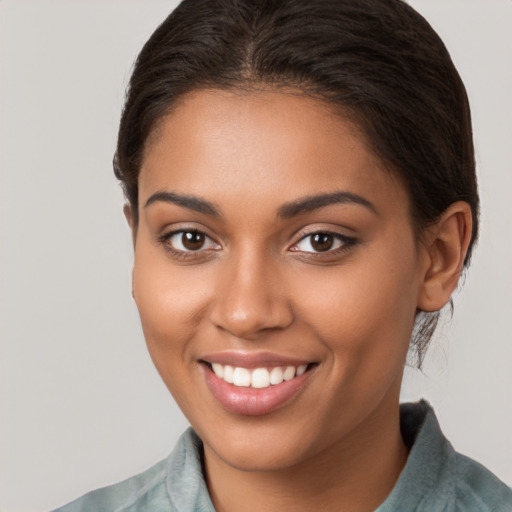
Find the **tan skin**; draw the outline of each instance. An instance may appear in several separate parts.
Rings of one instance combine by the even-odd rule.
[[[300,95],[269,90],[257,92],[201,91],[190,93],[160,126],[147,149],[139,178],[139,221],[136,227],[129,207],[124,208],[136,241],[133,289],[149,351],[163,380],[203,442],[207,482],[216,511],[303,510],[373,511],[391,491],[406,461],[407,451],[400,436],[398,411],[400,384],[416,310],[436,311],[446,304],[457,284],[471,234],[471,211],[465,202],[455,202],[419,241],[412,226],[408,193],[398,179],[371,153],[354,127],[320,102]],[[212,395],[205,381],[204,355],[225,351],[241,353],[271,353],[314,362],[305,385],[289,402],[265,415],[251,416],[227,411]],[[364,200],[335,202],[282,215],[284,207],[307,197],[348,192]],[[167,200],[147,200],[161,191],[195,197],[215,207],[218,216]],[[195,245],[182,243],[186,232],[196,234]]]

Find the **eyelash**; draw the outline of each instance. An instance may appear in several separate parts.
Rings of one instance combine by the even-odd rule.
[[[178,260],[187,261],[197,258],[200,253],[204,253],[207,250],[217,250],[217,248],[203,249],[202,247],[197,250],[189,250],[177,249],[169,242],[174,236],[179,235],[183,236],[185,234],[202,235],[212,243],[219,247],[221,246],[212,240],[213,239],[203,231],[196,229],[179,229],[164,234],[158,238],[159,243],[163,246],[165,250]],[[204,254],[200,255],[204,257]]]
[[[347,236],[333,231],[322,229],[302,234],[299,239],[289,250],[299,253],[307,258],[314,258],[315,260],[322,259],[331,259],[334,257],[339,256],[351,250],[359,242],[356,238]],[[294,249],[296,247],[302,242],[309,238],[311,245],[311,239],[316,235],[328,235],[333,237],[335,241],[338,241],[341,245],[333,249],[329,249],[325,251],[302,251]]]
[[[307,233],[303,233],[298,240],[288,250],[301,254],[303,258],[322,259],[328,259],[342,254],[351,250],[359,241],[355,238],[346,236],[336,232],[327,230],[317,230]],[[203,231],[196,229],[179,229],[164,234],[158,238],[159,243],[176,259],[184,261],[188,261],[199,258],[197,256],[205,256],[204,251],[217,251],[220,246],[207,234]],[[218,247],[205,249],[201,247],[197,250],[189,250],[177,249],[171,245],[170,241],[174,236],[187,234],[201,235]],[[303,251],[295,249],[300,243],[316,235],[327,235],[332,237],[342,245],[333,249],[329,249],[325,251]]]

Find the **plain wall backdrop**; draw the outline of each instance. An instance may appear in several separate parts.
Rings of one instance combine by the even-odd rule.
[[[154,370],[146,349],[130,291],[132,252],[130,235],[122,214],[123,197],[111,169],[119,115],[130,69],[139,48],[177,2],[156,0],[0,0],[0,512],[40,512],[60,505],[93,488],[116,482],[144,469],[166,456],[187,424]],[[512,40],[510,33],[512,6],[511,0],[413,0],[413,4],[442,36],[467,86],[472,105],[482,205],[481,239],[462,292],[455,297],[455,314],[433,342],[423,373],[408,370],[403,391],[404,401],[425,397],[434,405],[444,432],[458,450],[482,462],[511,486],[512,482],[512,200]]]

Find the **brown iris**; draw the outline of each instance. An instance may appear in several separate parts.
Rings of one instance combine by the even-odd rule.
[[[319,252],[323,252],[327,251],[332,248],[334,241],[334,236],[328,233],[318,233],[311,236],[311,245],[315,250]]]
[[[199,232],[195,232],[184,232],[182,235],[182,243],[185,248],[192,251],[197,250],[202,248],[205,242],[205,235]]]

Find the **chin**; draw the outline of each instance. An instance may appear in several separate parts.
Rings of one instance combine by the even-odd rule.
[[[234,469],[250,472],[269,472],[288,469],[311,457],[311,448],[307,440],[307,433],[303,430],[301,436],[299,431],[294,432],[290,427],[284,429],[256,421],[252,418],[253,425],[246,425],[241,428],[231,427],[212,433],[204,437],[198,432],[203,441],[205,451],[221,460]]]
[[[297,456],[297,449],[287,450],[285,447],[277,452],[271,449],[264,449],[260,446],[251,448],[244,445],[242,452],[235,447],[225,447],[219,452],[214,454],[226,464],[236,470],[247,472],[265,472],[282,471],[298,465],[301,461]]]

